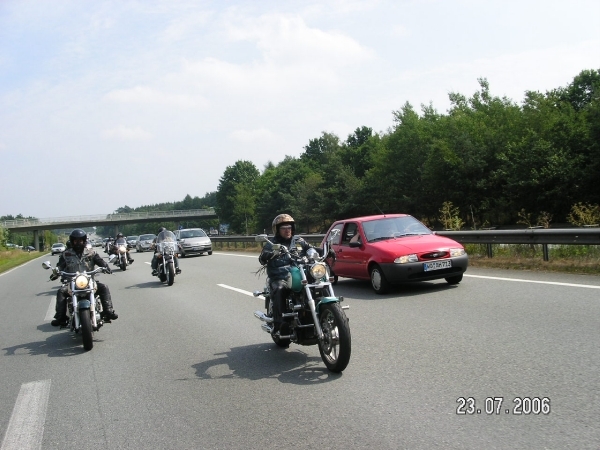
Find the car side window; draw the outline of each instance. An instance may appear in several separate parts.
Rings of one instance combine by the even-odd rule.
[[[350,241],[357,236],[358,236],[358,233],[357,224],[352,222],[353,223],[347,223],[342,234],[342,240],[341,244],[344,245],[349,245]],[[353,240],[356,241],[357,238]]]

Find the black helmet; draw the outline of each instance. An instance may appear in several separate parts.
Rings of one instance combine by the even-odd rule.
[[[120,231],[116,236],[116,238],[123,238],[123,235]]]
[[[166,228],[164,227],[160,227],[157,234],[159,234],[164,231],[166,231]]]
[[[276,216],[272,223],[272,228],[274,235],[278,234],[280,226],[286,224],[292,225],[292,235],[296,234],[295,233],[295,222],[292,216],[288,214],[281,214]]]
[[[81,252],[85,248],[87,240],[87,236],[86,232],[82,229],[74,229],[71,233],[69,237],[69,240],[71,244],[72,248],[78,252]],[[82,243],[79,245],[75,245],[75,239],[81,239]]]

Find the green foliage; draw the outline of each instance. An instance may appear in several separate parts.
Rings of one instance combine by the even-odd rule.
[[[453,206],[452,202],[444,202],[441,209],[439,211],[441,215],[440,215],[438,219],[442,224],[444,229],[449,230],[460,230],[463,226],[465,222],[461,219],[460,214],[459,208]]]
[[[600,206],[596,204],[597,205],[586,204],[579,202],[573,205],[568,217],[569,222],[577,226],[585,226],[596,225],[600,224]]]

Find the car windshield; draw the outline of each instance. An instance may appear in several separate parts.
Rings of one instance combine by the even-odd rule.
[[[59,248],[57,247],[61,247],[64,245],[61,243],[55,243],[57,244],[53,244],[53,247]]]
[[[152,234],[148,234],[146,235],[141,235],[139,238],[139,240],[153,240],[156,236]]]
[[[204,237],[207,235],[206,234],[203,230],[199,229],[193,229],[191,230],[182,230],[180,233],[180,239],[184,239],[198,237]]]
[[[405,216],[407,217],[386,218],[365,222],[363,224],[363,228],[368,242],[372,242],[409,236],[420,235],[427,235],[433,233],[426,226],[411,216]]]

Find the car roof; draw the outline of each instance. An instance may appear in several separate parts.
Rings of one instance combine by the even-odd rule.
[[[407,214],[384,214],[382,215],[360,216],[361,217],[350,218],[336,221],[335,224],[349,222],[353,221],[358,222],[363,222],[381,219],[390,218],[407,217],[411,215]]]

